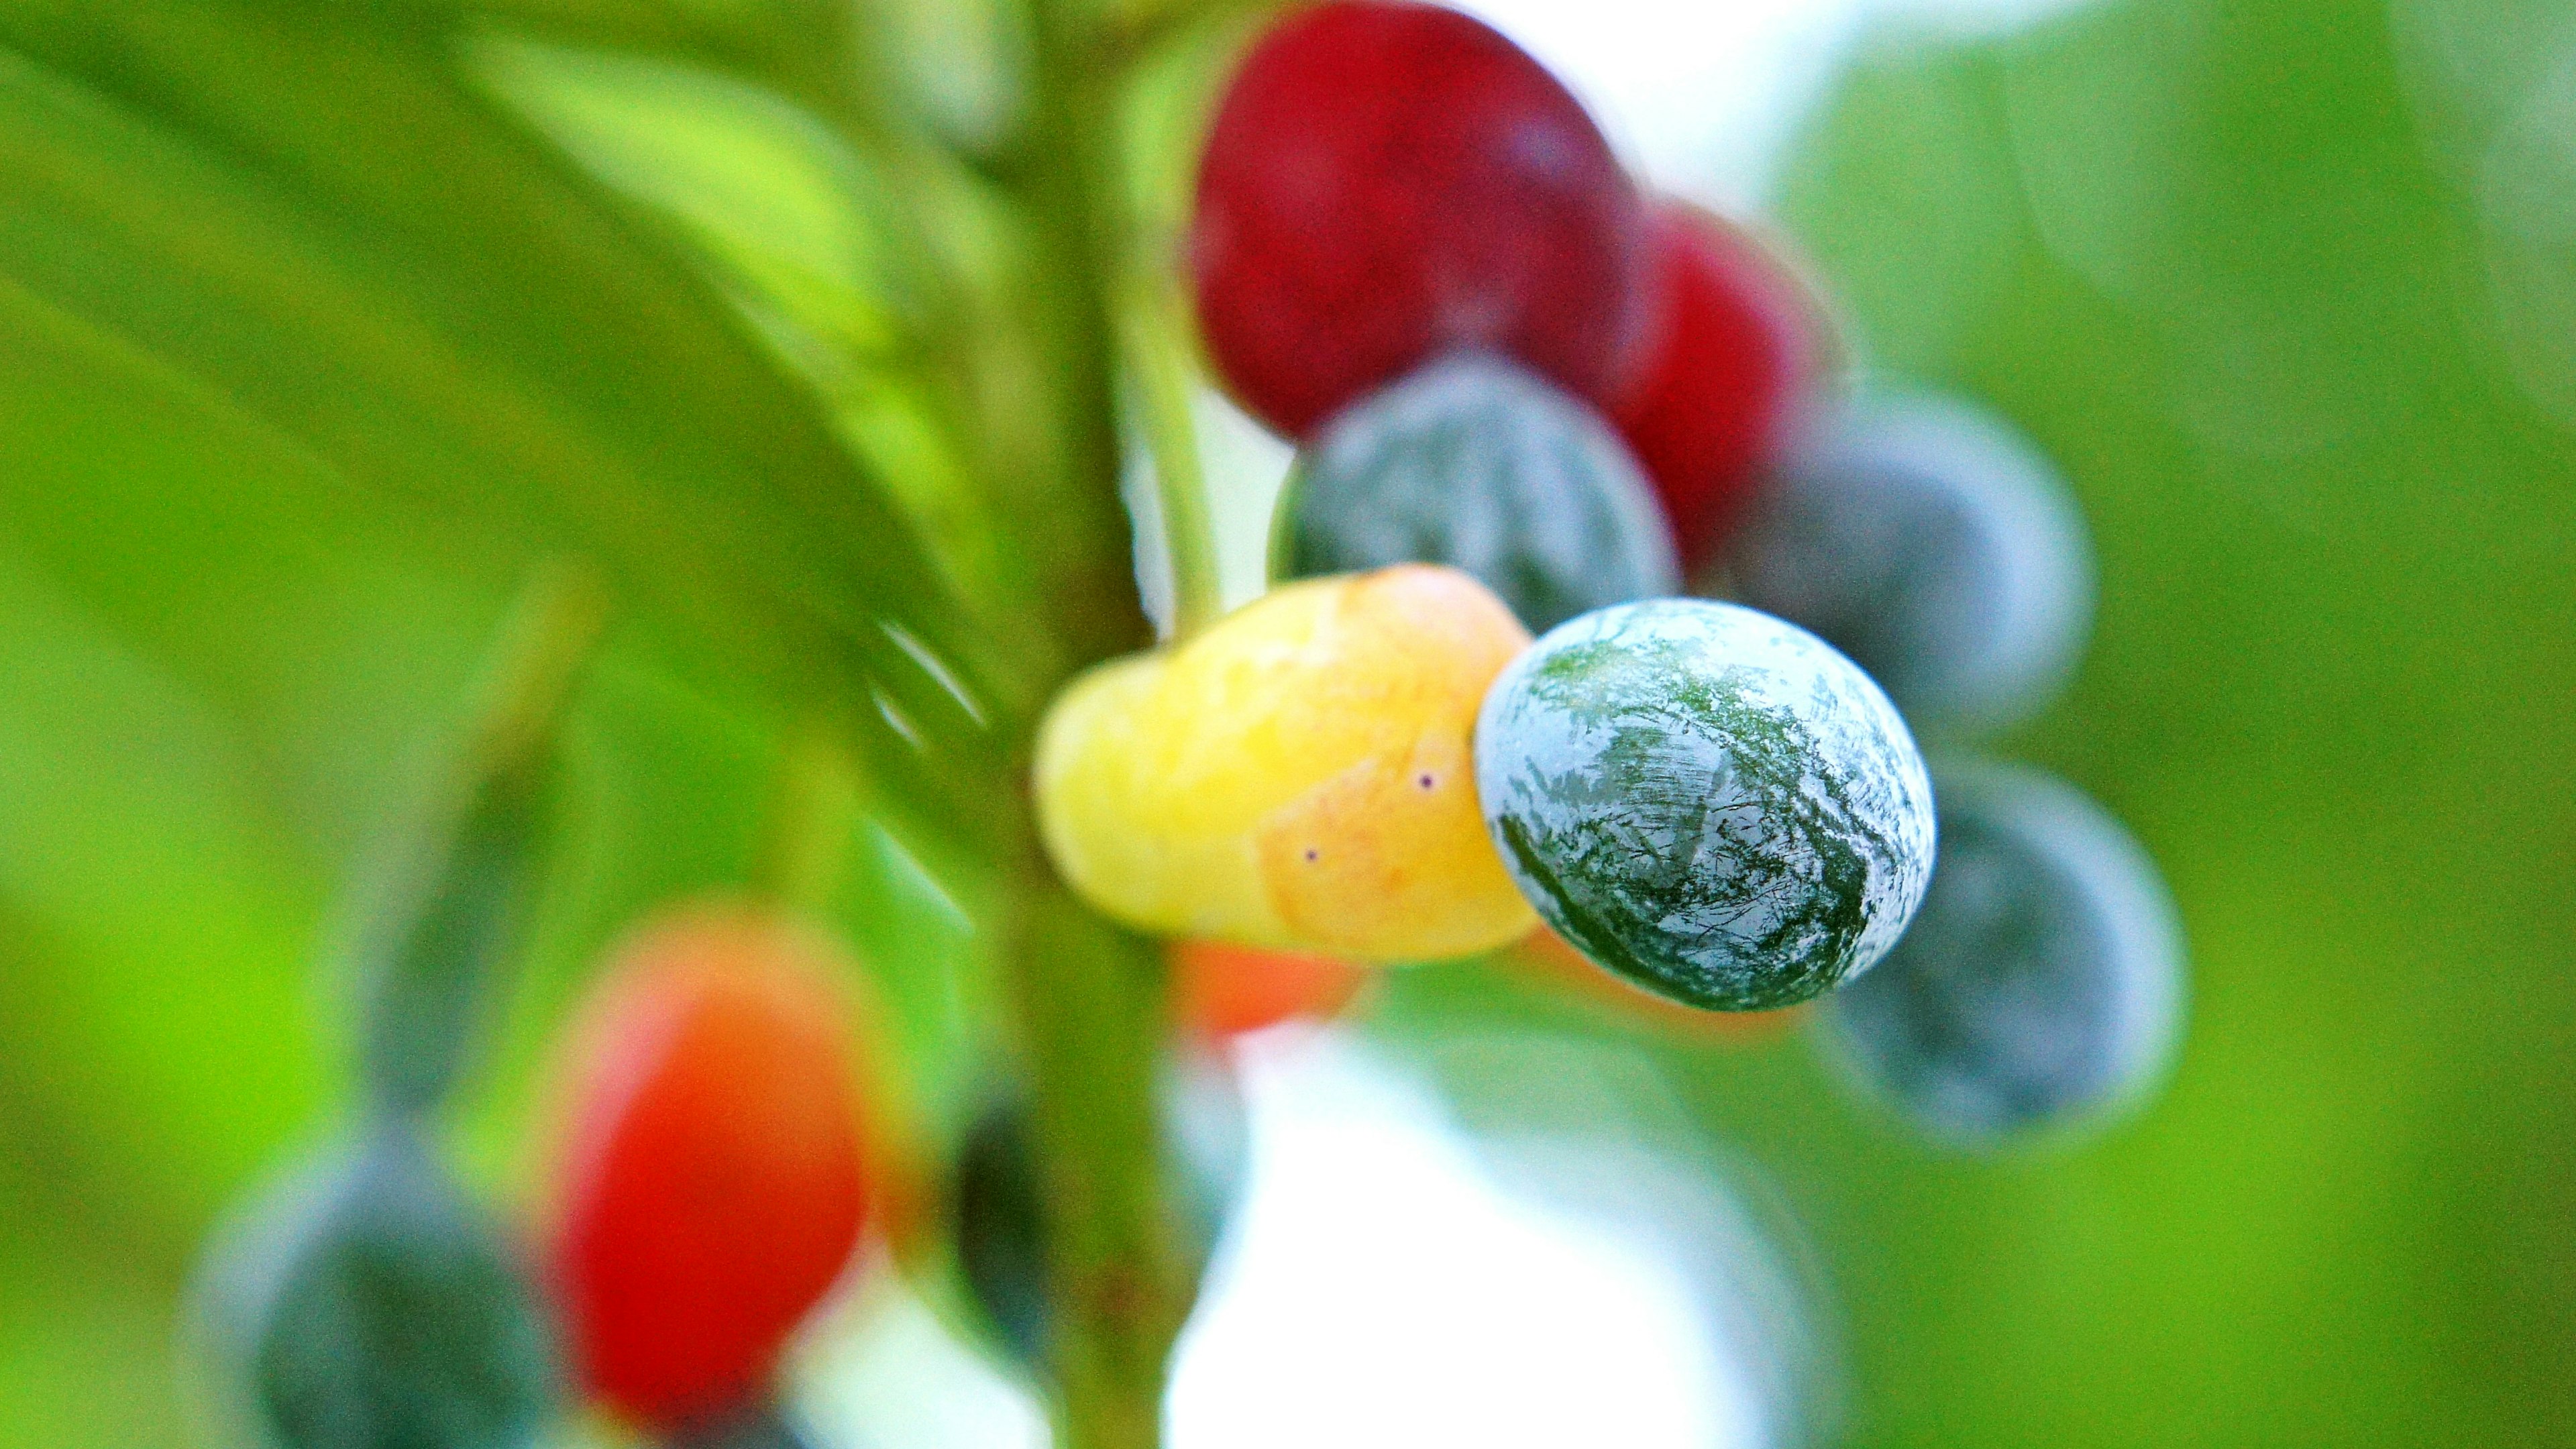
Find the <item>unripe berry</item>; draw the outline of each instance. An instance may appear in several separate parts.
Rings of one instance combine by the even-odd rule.
[[[2045,775],[1990,766],[1939,772],[1941,857],[1920,915],[1885,962],[1826,1001],[1827,1040],[1865,1086],[1933,1138],[1959,1146],[1991,1146],[2018,1135],[2096,1119],[2139,1097],[2162,1074],[2179,1033],[2184,985],[2181,941],[2169,898],[2151,860],[2120,825],[2081,793]]]
[[[1518,939],[1534,922],[1481,827],[1468,742],[1480,699],[1529,636],[1490,592],[1456,569],[1410,565],[1301,582],[1277,589],[1180,645],[1106,664],[1071,683],[1052,705],[1039,733],[1034,779],[1043,840],[1062,878],[1096,908],[1140,930],[1379,962],[1467,955]]]
[[[832,978],[839,968],[827,946],[782,921],[749,912],[699,911],[650,927],[617,956],[590,1007],[575,1063],[570,1137],[561,1162],[561,1212],[551,1256],[578,1373],[591,1392],[644,1425],[668,1429],[735,1408],[761,1395],[784,1342],[849,1265],[869,1214],[870,1195],[846,1005]]]
[[[1700,565],[1738,520],[1769,465],[1780,452],[1822,370],[1821,314],[1797,279],[1753,237],[1687,204],[1667,198],[1654,203],[1648,227],[1652,262],[1638,368],[1611,414],[1660,498],[1686,566]]]
[[[1559,626],[1506,669],[1487,697],[1476,730],[1476,777],[1488,823],[1515,877],[1548,922],[1593,960],[1653,991],[1708,1010],[1766,1010],[1809,999],[1883,956],[1913,916],[1931,871],[1934,837],[1931,791],[1923,760],[1893,705],[1856,667],[1803,630],[1736,605],[1671,598],[1613,607]]]
[[[1741,601],[1809,628],[1862,665],[1916,723],[1947,728],[1990,728],[2018,721],[2047,702],[2070,674],[2090,619],[2093,594],[2092,556],[2082,516],[2047,458],[1999,418],[1961,402],[1931,396],[1881,396],[1839,409],[1802,442],[1727,547],[1728,583]]]
[[[281,1449],[529,1449],[542,1438],[559,1390],[554,1346],[521,1266],[428,1150],[413,1122],[391,1118],[370,1124],[364,1139],[283,1184],[210,1258],[202,1303],[207,1339],[225,1381],[243,1392],[222,1404],[243,1416],[237,1438]]]
[[[1191,246],[1203,335],[1220,373],[1250,411],[1287,436],[1302,437],[1337,409],[1433,357],[1464,347],[1506,352],[1586,396],[1607,396],[1629,356],[1644,259],[1641,210],[1634,189],[1581,105],[1531,57],[1482,22],[1437,6],[1394,0],[1333,0],[1285,18],[1250,50],[1221,100],[1201,168]]]
[[[1661,509],[1625,445],[1590,406],[1507,359],[1465,353],[1436,361],[1336,414],[1301,454],[1282,506],[1287,572],[1294,576],[1337,573],[1415,561],[1451,564],[1493,589],[1529,628],[1542,631],[1592,608],[1680,591],[1681,573]]]

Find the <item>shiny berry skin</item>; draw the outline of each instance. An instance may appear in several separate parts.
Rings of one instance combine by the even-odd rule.
[[[1530,56],[1482,22],[1435,5],[1337,0],[1293,14],[1252,47],[1221,101],[1202,163],[1191,243],[1203,337],[1221,374],[1247,408],[1282,434],[1302,438],[1340,407],[1435,356],[1463,348],[1505,352],[1582,395],[1605,396],[1630,360],[1645,259],[1642,205],[1584,108]]]
[[[827,946],[783,922],[749,913],[695,912],[650,927],[618,955],[590,1007],[574,1077],[570,1137],[561,1165],[561,1209],[550,1258],[577,1375],[589,1391],[635,1421],[666,1430],[731,1410],[763,1393],[783,1343],[849,1265],[872,1206],[845,1004],[832,979],[838,969]]]
[[[1474,790],[1471,732],[1489,685],[1530,639],[1503,603],[1464,572],[1441,566],[1401,565],[1369,573],[1302,580],[1276,588],[1181,643],[1099,665],[1059,692],[1039,730],[1033,775],[1042,839],[1062,879],[1098,911],[1142,931],[1391,964],[1476,954],[1517,940],[1536,922],[1485,832]]]
[[[1645,989],[1702,1010],[1757,1011],[1793,1006],[1866,969],[1893,946],[1923,898],[1935,850],[1932,792],[1922,755],[1892,703],[1860,670],[1808,632],[1746,608],[1694,599],[1659,599],[1605,608],[1552,629],[1504,670],[1489,690],[1474,729],[1477,791],[1496,844],[1541,917],[1591,959]]]
[[[1368,968],[1332,956],[1260,949],[1207,941],[1181,941],[1168,948],[1176,1013],[1182,1026],[1205,1041],[1221,1041],[1296,1019],[1326,1020],[1342,1012],[1367,980]]]
[[[1747,234],[1679,200],[1657,200],[1649,219],[1651,273],[1638,364],[1626,391],[1611,410],[1615,423],[1655,487],[1687,566],[1699,565],[1739,518],[1769,463],[1781,450],[1822,367],[1819,313],[1790,271]]]

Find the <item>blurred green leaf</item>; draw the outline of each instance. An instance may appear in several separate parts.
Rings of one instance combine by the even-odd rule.
[[[440,769],[419,821],[391,843],[382,876],[358,903],[353,952],[360,996],[359,1051],[364,1086],[373,1107],[406,1116],[428,1111],[452,1092],[474,1058],[486,1022],[519,963],[550,836],[548,792],[559,725],[568,695],[597,641],[603,606],[594,581],[576,573],[554,573],[532,582],[504,635],[483,699]]]
[[[135,101],[131,107],[0,57],[0,183],[25,200],[0,228],[0,274],[185,374],[312,453],[330,481],[374,491],[478,565],[522,567],[541,550],[593,556],[700,669],[749,670],[790,696],[819,689],[884,705],[856,721],[871,761],[911,799],[938,799],[959,770],[990,771],[987,726],[972,698],[994,658],[825,426],[687,271],[625,226],[459,88],[433,36],[271,19],[197,6],[152,6],[78,28],[79,46],[1,10],[0,33],[56,42]],[[96,568],[118,560],[111,542],[58,517],[21,519],[32,535]],[[931,650],[933,669],[888,626]]]

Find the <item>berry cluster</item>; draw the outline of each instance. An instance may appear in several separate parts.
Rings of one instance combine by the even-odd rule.
[[[2067,813],[2007,801],[2028,776],[1923,759],[1915,730],[1954,740],[2028,715],[2069,675],[2089,616],[2090,560],[2081,522],[2044,459],[2008,428],[1960,402],[1837,384],[1822,305],[1750,232],[1636,185],[1570,93],[1529,56],[1474,18],[1416,0],[1328,0],[1276,22],[1244,55],[1217,105],[1200,173],[1189,251],[1205,350],[1232,395],[1301,449],[1277,514],[1274,593],[1192,637],[1077,680],[1043,726],[1036,779],[1046,840],[1064,877],[1103,910],[1145,930],[1385,962],[1465,955],[1528,939],[1524,960],[1571,950],[1637,988],[1702,1012],[1775,1013],[1855,984],[1826,1011],[1837,1056],[1944,1137],[2073,1118],[2132,1093],[2162,1060],[2180,968],[2158,913],[2107,902],[2162,899],[2141,853],[2088,849],[2026,823]],[[1938,830],[1973,843],[1955,869],[1933,870]]]
[[[1832,1059],[1938,1139],[1973,1146],[2096,1117],[2141,1093],[2172,1050],[2183,995],[2178,931],[2151,862],[2107,814],[2059,781],[1950,754],[1927,762],[1916,732],[1954,742],[2028,716],[2070,675],[2088,622],[2092,567],[2082,524],[2045,459],[2004,425],[1955,400],[1835,386],[1821,306],[1748,232],[1635,186],[1579,104],[1531,58],[1479,21],[1414,0],[1327,0],[1278,22],[1247,52],[1216,110],[1199,182],[1190,258],[1206,352],[1237,399],[1301,447],[1275,530],[1277,588],[1183,640],[1084,673],[1054,698],[1033,740],[1036,823],[1057,875],[1102,914],[1170,941],[1177,1042],[1162,1094],[1191,1195],[1181,1228],[1202,1255],[1239,1170],[1240,1111],[1207,1047],[1294,1016],[1337,1012],[1378,964],[1495,955],[1694,1023],[1776,1023],[1811,1002]],[[839,953],[773,905],[699,904],[658,919],[611,956],[564,1062],[567,1114],[531,1267],[441,1164],[438,1130],[525,931],[553,729],[589,627],[560,599],[511,668],[362,936],[358,1126],[258,1205],[212,1255],[202,1306],[237,1416],[279,1449],[529,1445],[572,1399],[685,1449],[799,1443],[775,1395],[782,1354],[905,1198],[871,1118]],[[1002,1088],[962,1141],[944,1195],[958,1267],[1002,1345],[1040,1362],[1061,1311],[1024,1094]]]
[[[294,1449],[520,1449],[543,1437],[569,1397],[587,1401],[674,1447],[794,1449],[802,1438],[771,1397],[786,1341],[850,1270],[874,1217],[885,1169],[863,1129],[861,1074],[838,981],[848,970],[828,941],[767,907],[687,906],[648,926],[609,959],[561,1064],[568,1109],[538,1251],[526,1254],[471,1203],[439,1158],[440,1118],[468,1075],[484,1021],[521,954],[545,821],[553,722],[587,633],[576,612],[539,610],[538,646],[517,660],[389,887],[367,904],[359,947],[362,1110],[355,1131],[262,1196],[210,1252],[200,1296],[200,1339],[240,1442]]]

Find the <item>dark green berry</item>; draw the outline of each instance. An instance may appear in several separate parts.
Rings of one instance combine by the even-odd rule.
[[[1830,416],[1796,451],[1728,544],[1724,585],[1734,598],[1812,630],[1864,667],[1917,725],[1984,729],[2016,721],[2046,703],[2070,673],[2089,621],[2093,594],[2092,560],[2082,518],[2055,470],[2034,446],[1997,418],[1955,401],[1919,395],[1867,399]]]
[[[1487,696],[1475,738],[1477,780],[1487,821],[1508,868],[1548,923],[1598,964],[1687,1005],[1724,1010],[1772,1010],[1811,998],[1872,963],[1893,944],[1920,901],[1931,870],[1935,825],[1925,764],[1897,711],[1861,671],[1809,633],[1746,608],[1703,600],[1667,598],[1602,610],[1558,627],[1507,668]]]
[[[1942,853],[1923,907],[1911,929],[1876,969],[1838,992],[1826,1005],[1827,1041],[1868,1088],[1936,1139],[1964,1145],[1989,1145],[2019,1134],[2095,1119],[2140,1095],[2164,1069],[2177,1037],[2183,993],[2182,951],[2172,908],[2152,862],[2117,822],[2070,786],[2033,772],[1977,767],[1942,770],[1937,777]]]
[[[1467,353],[1429,365],[1339,413],[1302,454],[1283,506],[1285,570],[1291,577],[1354,572],[1407,562],[1452,564],[1486,584],[1535,632],[1601,606],[1679,591],[1680,575],[1671,536],[1651,486],[1609,424],[1583,403],[1525,369],[1494,357]]]
[[[386,1122],[359,1145],[320,1162],[267,1201],[210,1266],[208,1304],[212,1344],[238,1408],[261,1441],[281,1449],[522,1449],[536,1441],[557,1401],[556,1357],[549,1332],[517,1263],[404,1122]]]

